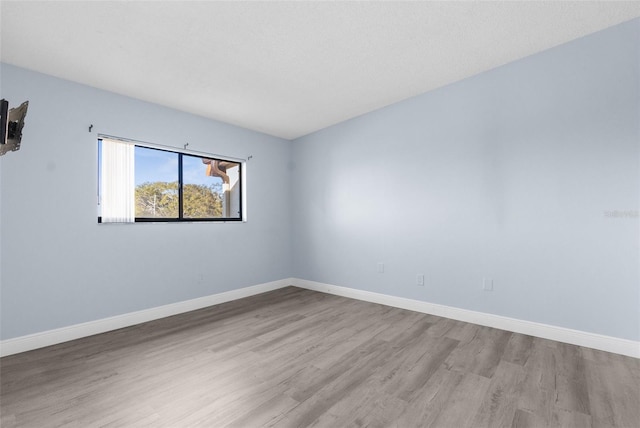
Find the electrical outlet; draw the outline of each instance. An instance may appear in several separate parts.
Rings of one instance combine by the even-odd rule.
[[[416,278],[416,284],[419,286],[423,286],[425,285],[424,278],[424,274],[418,274]]]
[[[489,278],[483,278],[483,290],[488,291],[493,291],[493,279]]]
[[[384,273],[384,263],[379,262],[378,264],[377,262],[377,272],[380,273]]]

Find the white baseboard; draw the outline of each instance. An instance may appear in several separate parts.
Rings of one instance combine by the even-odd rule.
[[[511,318],[377,293],[294,278],[289,278],[167,305],[33,334],[0,341],[0,357],[40,348],[122,328],[243,298],[285,287],[291,285],[302,288],[434,315],[557,341],[633,357],[640,358],[640,342]]]
[[[142,323],[223,303],[282,288],[292,284],[292,279],[284,279],[216,294],[139,311],[42,332],[0,341],[0,357],[40,348],[114,330]]]
[[[400,308],[434,315],[537,337],[605,351],[633,357],[640,358],[640,342],[592,333],[560,327],[463,309],[421,301],[322,283],[294,278],[290,282],[297,287]]]

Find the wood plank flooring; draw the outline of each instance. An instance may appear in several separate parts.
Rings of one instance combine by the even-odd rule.
[[[160,320],[0,359],[0,426],[6,427],[353,427],[640,427],[640,360],[419,313],[290,287]]]

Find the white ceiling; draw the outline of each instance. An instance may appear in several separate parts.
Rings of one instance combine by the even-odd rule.
[[[106,1],[1,1],[1,61],[288,139],[292,139],[398,101],[459,80],[633,18],[640,16],[640,2],[453,2],[284,2]]]

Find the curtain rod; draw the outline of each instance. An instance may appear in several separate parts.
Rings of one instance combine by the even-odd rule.
[[[181,148],[136,140],[100,133],[98,133],[98,138],[110,139],[152,148],[162,149],[181,152],[181,153],[197,155],[203,157],[210,157],[222,160],[245,162],[252,158],[252,155],[247,158],[242,158],[197,151],[185,148],[190,144],[187,143]]]

